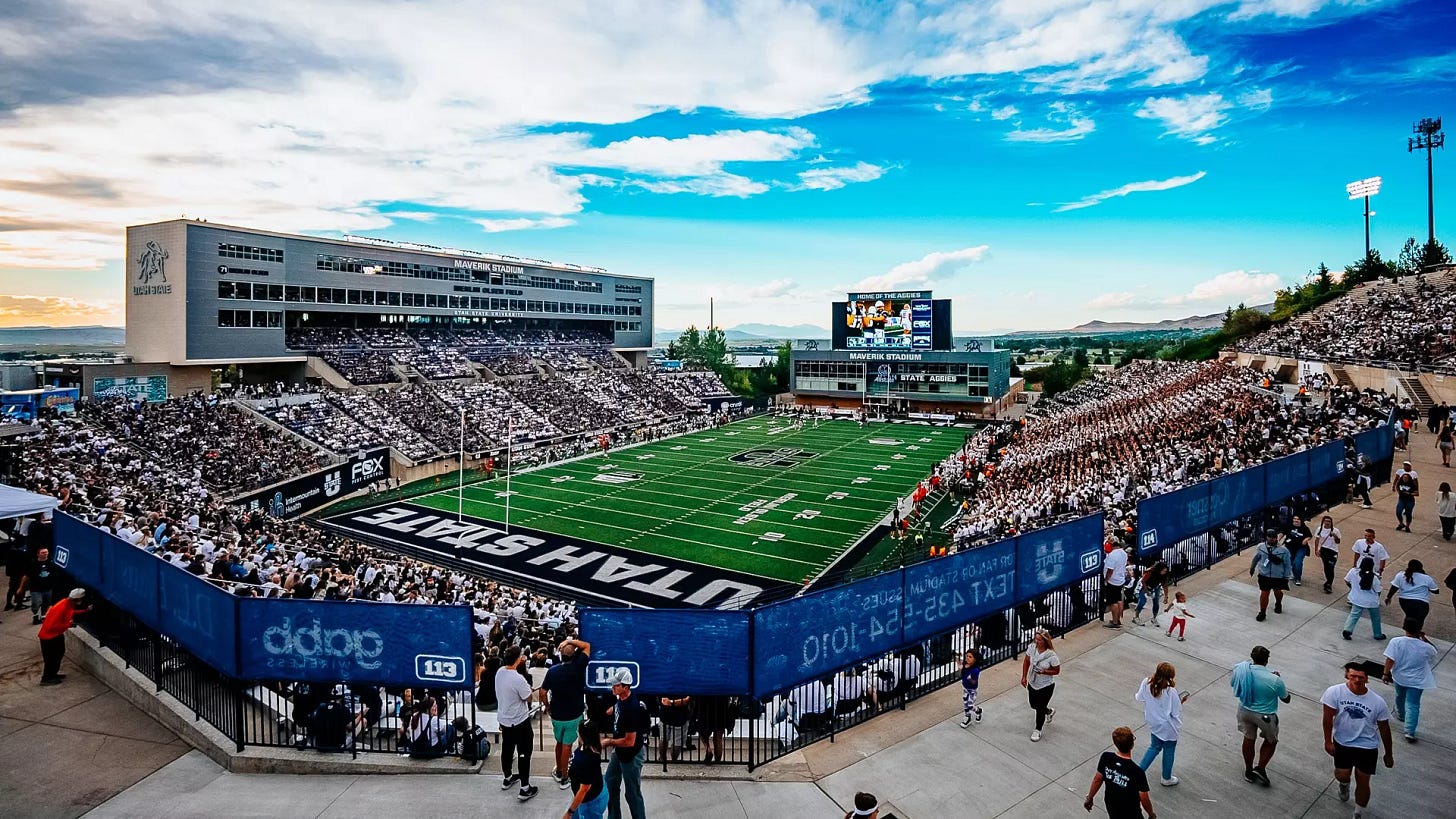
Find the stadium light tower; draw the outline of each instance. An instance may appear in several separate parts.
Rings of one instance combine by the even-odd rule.
[[[1378,194],[1382,180],[1379,176],[1360,180],[1347,184],[1346,189],[1350,200],[1364,199],[1365,253],[1365,258],[1369,260],[1371,251],[1370,242],[1370,217],[1374,214],[1370,209],[1370,196]]]
[[[1434,232],[1434,212],[1432,156],[1433,150],[1444,146],[1444,135],[1441,118],[1424,118],[1413,125],[1414,136],[1408,138],[1408,152],[1414,153],[1423,149],[1427,155],[1428,185],[1428,242],[1433,243],[1435,239]]]

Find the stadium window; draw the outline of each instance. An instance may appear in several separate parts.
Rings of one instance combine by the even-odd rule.
[[[314,303],[316,300],[316,292],[314,287],[303,286],[305,287],[301,287],[300,294],[301,301],[307,303]]]
[[[299,286],[285,286],[285,301],[290,302],[299,302]]]
[[[525,300],[517,299],[510,299],[509,301],[510,309],[514,311],[523,312],[525,309]]]
[[[234,327],[242,328],[251,327],[251,311],[245,310],[234,311]]]
[[[230,310],[220,310],[217,315],[218,317],[217,321],[218,327],[225,328],[230,328],[234,326],[234,311]]]
[[[589,315],[601,315],[601,305],[597,304],[590,304],[589,307]]]
[[[283,285],[267,285],[267,299],[270,301],[284,301],[284,289]]]
[[[374,303],[378,305],[387,305],[390,294],[386,291],[376,291]]]
[[[629,331],[640,331],[642,328],[642,322],[629,322]]]
[[[218,282],[218,298],[230,300],[234,298],[234,294],[235,290],[232,282],[224,281]]]
[[[317,303],[324,304],[333,304],[331,288],[317,288]]]
[[[387,295],[387,302],[389,306],[401,306],[401,294],[398,292],[389,292]]]
[[[374,291],[370,290],[359,291],[360,300],[363,305],[372,305],[375,303],[374,296]]]
[[[347,303],[353,305],[357,305],[361,303],[360,291],[356,289],[347,289]]]
[[[282,311],[268,311],[267,316],[267,326],[270,328],[282,328]]]

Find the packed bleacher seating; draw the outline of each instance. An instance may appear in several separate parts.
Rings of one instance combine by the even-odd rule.
[[[318,468],[332,459],[305,446],[296,436],[253,422],[242,409],[213,397],[196,394],[163,402],[133,404],[123,397],[80,402],[77,411],[86,421],[132,449],[146,452],[160,460],[170,473],[188,475],[225,496],[263,486]]]
[[[439,449],[395,413],[390,411],[373,397],[370,393],[354,391],[330,392],[326,399],[345,413],[374,432],[403,456],[417,462],[437,457],[440,453]]]
[[[1394,403],[1388,395],[1333,389],[1325,402],[1304,406],[1286,401],[1281,393],[1256,388],[1262,373],[1220,363],[1136,362],[1040,403],[1028,413],[1024,427],[985,427],[973,437],[962,454],[943,462],[938,470],[947,484],[957,484],[971,496],[967,512],[952,522],[957,544],[963,546],[1102,510],[1114,521],[1128,515],[1138,500],[1347,436],[1385,419]]]
[[[384,441],[378,433],[363,424],[321,396],[316,396],[308,401],[291,403],[262,410],[262,414],[296,433],[317,443],[338,454],[347,455],[358,451],[383,445]]]
[[[1422,367],[1450,367],[1456,360],[1456,267],[1444,271],[1362,284],[1338,299],[1238,343],[1237,349],[1244,352],[1347,363],[1369,363],[1375,366]]]

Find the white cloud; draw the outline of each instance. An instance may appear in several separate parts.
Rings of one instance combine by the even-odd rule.
[[[1274,292],[1282,285],[1277,274],[1237,270],[1223,273],[1195,284],[1188,292],[1160,298],[1141,298],[1132,292],[1124,291],[1103,293],[1087,302],[1087,307],[1097,309],[1165,310],[1171,307],[1185,307],[1204,310],[1219,309],[1239,303],[1260,304],[1272,301]]]
[[[991,112],[992,119],[999,121],[1007,120],[1019,113],[1019,109],[1013,105],[1006,105]]]
[[[898,264],[884,274],[869,277],[861,280],[848,289],[854,291],[877,291],[915,288],[946,279],[975,263],[982,261],[989,250],[989,245],[980,245],[947,252],[931,252],[919,259]]]
[[[576,223],[574,219],[563,217],[550,216],[538,218],[523,217],[496,219],[481,219],[475,220],[483,229],[487,233],[492,233],[532,229],[553,229],[567,227]]]
[[[1170,305],[1202,303],[1223,306],[1239,303],[1261,303],[1272,300],[1281,283],[1277,274],[1252,271],[1237,270],[1223,273],[1195,285],[1188,293],[1168,298],[1164,303]]]
[[[98,324],[119,325],[124,323],[124,314],[121,303],[114,301],[88,301],[65,297],[45,296],[13,295],[0,295],[0,327],[27,326],[31,325],[72,326]]]
[[[1189,185],[1205,177],[1207,172],[1200,171],[1194,174],[1161,180],[1151,180],[1129,183],[1116,188],[1103,191],[1089,195],[1078,201],[1060,205],[1052,212],[1062,212],[1091,207],[1113,198],[1123,197],[1133,193],[1163,191]]]
[[[1135,295],[1130,292],[1110,292],[1099,295],[1087,302],[1087,307],[1095,309],[1103,309],[1130,306],[1135,300]]]
[[[762,193],[769,189],[768,185],[743,176],[724,172],[710,175],[680,179],[660,180],[632,179],[625,183],[655,193],[669,194],[688,193],[716,197],[746,197]]]
[[[1065,102],[1057,102],[1049,105],[1046,120],[1051,126],[1025,130],[1019,123],[1017,128],[1006,135],[1007,141],[1020,142],[1047,143],[1079,140],[1095,131],[1095,121],[1081,113],[1077,107]]]
[[[666,177],[708,176],[721,172],[724,162],[737,161],[769,162],[794,158],[801,150],[816,145],[815,135],[804,129],[795,127],[782,132],[733,130],[671,139],[660,137],[633,137],[598,148],[586,149],[562,158],[563,164],[595,168],[608,168]]]
[[[1167,97],[1149,97],[1137,111],[1136,117],[1160,121],[1165,129],[1165,133],[1189,139],[1198,144],[1208,144],[1217,140],[1209,133],[1228,122],[1228,110],[1231,106],[1219,92],[1199,95],[1187,95],[1181,98]]]
[[[887,168],[877,165],[861,161],[852,166],[814,168],[798,173],[799,183],[791,187],[800,190],[819,190],[826,191],[842,188],[849,184],[876,180],[885,174]]]
[[[779,278],[751,288],[744,292],[742,300],[750,301],[767,300],[787,296],[795,290],[796,284],[793,280],[786,278]]]

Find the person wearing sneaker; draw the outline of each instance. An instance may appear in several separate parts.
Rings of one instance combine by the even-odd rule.
[[[1421,709],[1421,700],[1424,690],[1436,687],[1434,668],[1438,652],[1422,632],[1422,623],[1414,618],[1407,618],[1403,625],[1404,634],[1390,641],[1384,652],[1385,662],[1383,682],[1394,685],[1396,695],[1395,708],[1396,720],[1404,724],[1404,737],[1409,742],[1415,742]]]
[[[45,617],[51,605],[53,586],[56,579],[55,568],[51,560],[49,548],[41,547],[36,552],[26,573],[26,587],[30,596],[30,606],[33,614],[32,625],[40,625]]]
[[[1397,470],[1392,480],[1393,490],[1396,494],[1397,500],[1395,512],[1397,521],[1397,531],[1402,531],[1410,533],[1416,499],[1419,495],[1418,473],[1412,469],[1411,462],[1405,461],[1401,470]]]
[[[1403,572],[1397,572],[1391,580],[1385,601],[1387,603],[1398,594],[1400,606],[1407,618],[1417,621],[1419,630],[1423,629],[1424,622],[1430,611],[1430,596],[1439,593],[1439,587],[1435,579],[1424,572],[1424,566],[1419,559],[1411,559]]]
[[[1290,550],[1291,558],[1292,581],[1294,586],[1302,586],[1302,579],[1304,562],[1310,553],[1310,543],[1313,533],[1299,515],[1293,515],[1291,525],[1286,529],[1285,542],[1286,547]]]
[[[525,660],[520,646],[508,646],[502,654],[502,666],[496,671],[495,688],[498,704],[497,712],[501,739],[502,790],[506,790],[519,783],[518,800],[527,801],[538,793],[538,788],[530,784],[530,762],[533,740],[530,718],[530,704],[533,694],[530,683],[523,670]],[[519,755],[519,774],[512,774],[512,766]]]
[[[1135,745],[1135,735],[1129,727],[1121,726],[1111,732],[1115,751],[1102,753],[1083,806],[1087,812],[1092,812],[1097,791],[1105,785],[1105,806],[1109,819],[1156,819],[1150,796],[1148,783],[1144,771],[1132,761],[1131,753]]]
[[[1371,622],[1373,637],[1377,640],[1384,640],[1381,622],[1380,599],[1380,578],[1375,569],[1375,562],[1373,558],[1367,557],[1360,562],[1359,568],[1351,569],[1344,579],[1349,589],[1348,599],[1351,607],[1342,633],[1345,640],[1351,640],[1353,632],[1363,613],[1368,613]]]
[[[1257,573],[1260,592],[1259,599],[1259,610],[1256,620],[1265,621],[1270,591],[1274,593],[1275,600],[1274,613],[1282,613],[1282,598],[1288,586],[1291,571],[1292,559],[1288,547],[1279,542],[1279,534],[1276,529],[1266,529],[1266,540],[1257,547],[1250,566],[1249,575],[1253,576]]]
[[[1236,664],[1231,675],[1231,686],[1239,704],[1236,714],[1236,723],[1243,736],[1242,747],[1246,780],[1266,786],[1270,784],[1266,769],[1276,750],[1279,734],[1278,705],[1292,701],[1286,685],[1277,671],[1267,668],[1270,652],[1265,646],[1257,645],[1250,651],[1250,660]],[[1255,745],[1261,734],[1263,739],[1255,765]]]
[[[1384,762],[1385,768],[1394,768],[1392,736],[1389,723],[1390,711],[1384,698],[1368,689],[1368,676],[1362,663],[1353,661],[1345,664],[1345,682],[1329,687],[1321,697],[1324,745],[1326,753],[1332,756],[1341,801],[1349,801],[1352,772],[1355,780],[1355,816],[1362,816],[1371,796],[1370,778],[1375,772],[1381,742],[1385,748]]]
[[[963,688],[963,719],[961,723],[961,728],[966,728],[973,722],[980,722],[982,715],[982,708],[976,705],[980,673],[977,654],[972,650],[967,650],[963,657],[961,668],[961,680]]]
[[[81,607],[85,597],[85,590],[77,587],[69,593],[68,597],[50,608],[40,627],[38,634],[43,661],[43,673],[40,681],[40,685],[54,685],[62,683],[66,675],[58,672],[65,653],[65,632],[72,627],[74,615],[86,613],[90,609]]]
[[[568,766],[569,786],[574,791],[574,797],[562,819],[601,819],[606,808],[608,796],[601,768],[601,736],[595,724],[589,721],[579,724],[577,734],[578,747],[572,755]]]
[[[1146,603],[1151,600],[1152,604],[1151,625],[1159,626],[1158,614],[1162,601],[1169,598],[1169,586],[1172,578],[1166,562],[1161,558],[1156,560],[1143,572],[1137,592],[1137,604],[1132,623],[1141,625],[1140,619]]]
[[[1173,773],[1177,742],[1181,731],[1181,707],[1187,700],[1190,694],[1176,690],[1176,670],[1172,664],[1165,662],[1158,664],[1153,675],[1143,680],[1134,698],[1143,705],[1144,714],[1151,736],[1150,744],[1138,766],[1146,772],[1157,756],[1162,753],[1161,785],[1174,787],[1180,781]]]
[[[1027,689],[1029,702],[1035,713],[1035,727],[1031,734],[1031,741],[1040,742],[1042,735],[1042,730],[1055,714],[1055,709],[1048,706],[1055,689],[1056,678],[1061,672],[1060,659],[1053,649],[1052,638],[1045,629],[1038,628],[1034,634],[1033,643],[1024,654],[1020,685]]]
[[[1332,588],[1338,563],[1339,545],[1341,541],[1341,531],[1335,526],[1331,516],[1326,515],[1321,520],[1319,527],[1314,534],[1313,539],[1324,570],[1324,580],[1323,591],[1327,594],[1332,593]]]
[[[633,695],[631,688],[634,681],[629,671],[621,668],[616,675],[611,689],[615,699],[608,715],[611,721],[611,736],[602,739],[603,749],[610,748],[614,753],[607,766],[605,780],[609,795],[607,812],[610,819],[622,819],[621,798],[624,789],[631,819],[645,819],[646,812],[641,789],[641,779],[647,739],[651,729],[650,717],[644,704]]]
[[[568,638],[557,646],[562,660],[548,670],[537,693],[540,701],[547,706],[555,742],[552,778],[563,789],[569,786],[565,773],[585,710],[586,666],[590,656],[590,644],[583,640]]]
[[[1103,600],[1111,620],[1103,625],[1109,628],[1118,629],[1122,628],[1121,620],[1124,608],[1124,588],[1130,579],[1128,575],[1128,556],[1125,550],[1114,545],[1105,555],[1103,566]]]

